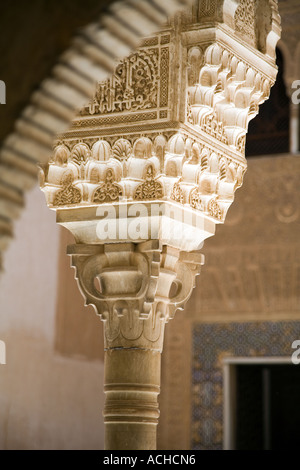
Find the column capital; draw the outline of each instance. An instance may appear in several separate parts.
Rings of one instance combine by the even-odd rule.
[[[105,324],[105,348],[136,348],[157,350],[162,351],[164,327],[167,322],[174,317],[176,311],[183,308],[190,296],[195,285],[195,277],[200,273],[200,269],[204,262],[204,256],[198,252],[182,252],[177,249],[163,245],[156,240],[137,244],[131,243],[104,245],[73,245],[68,247],[68,252],[72,259],[72,265],[76,270],[76,278],[87,305],[92,305]]]

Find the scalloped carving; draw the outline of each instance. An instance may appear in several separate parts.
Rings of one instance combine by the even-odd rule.
[[[129,141],[124,139],[119,139],[114,145],[112,151],[113,149],[113,156],[117,159],[122,162],[127,161],[127,159],[131,156],[132,152],[132,147]]]

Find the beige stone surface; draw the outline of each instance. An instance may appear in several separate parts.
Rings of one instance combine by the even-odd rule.
[[[55,353],[66,357],[82,359],[93,361],[97,360],[104,361],[104,345],[103,324],[98,317],[94,314],[94,310],[91,306],[87,307],[78,288],[74,275],[74,271],[70,265],[70,259],[66,252],[66,246],[74,242],[72,235],[66,229],[60,228],[59,261],[57,277],[57,295],[55,325]]]
[[[55,215],[45,207],[43,199],[40,195],[38,187],[28,193],[25,210],[16,226],[16,241],[10,247],[7,253],[7,263],[6,270],[1,276],[0,301],[0,336],[6,331],[13,329],[20,323],[22,330],[32,333],[37,336],[41,333],[51,344],[54,336],[54,315],[56,304],[56,294],[58,261],[59,231],[55,225]]]
[[[215,237],[205,244],[206,263],[193,304],[188,309],[188,315],[197,321],[212,321],[253,320],[298,319],[300,314],[299,291],[299,264],[300,256],[299,245],[300,229],[299,192],[300,161],[298,156],[285,155],[281,156],[253,158],[249,159],[248,170],[243,188],[237,193],[236,201],[229,212],[227,224],[218,230]]]
[[[103,449],[103,426],[101,422],[101,410],[104,406],[103,385],[103,364],[99,362],[89,363],[82,361],[67,359],[55,354],[52,345],[47,338],[40,335],[35,337],[21,330],[14,329],[1,334],[7,346],[7,364],[0,367],[0,450],[58,450]],[[97,402],[97,409],[90,405]]]
[[[187,442],[188,449],[190,444],[188,433],[194,433],[191,424],[191,369],[188,365],[192,355],[191,331],[198,323],[230,323],[299,321],[300,315],[300,213],[299,209],[300,193],[299,179],[300,175],[300,161],[298,156],[285,155],[279,156],[271,155],[267,157],[252,158],[248,160],[248,168],[243,187],[237,192],[235,201],[228,214],[226,224],[218,228],[215,236],[206,242],[203,249],[206,260],[192,297],[185,308],[184,319],[179,320],[179,314],[168,327],[166,333],[166,344],[162,365],[161,421],[159,431],[159,442],[163,448],[179,448],[182,442]],[[186,388],[183,392],[181,380],[177,377],[185,377]]]
[[[167,450],[189,450],[191,439],[191,426],[190,422],[191,418],[191,361],[192,357],[191,353],[192,343],[192,322],[185,312],[178,312],[174,321],[170,322],[166,328],[164,349],[161,368],[162,373],[161,382],[161,393],[159,399],[160,411],[161,413],[158,428],[158,449]],[[196,290],[191,299],[189,308],[193,310],[194,300],[194,295],[198,292]],[[201,275],[197,281],[201,283]]]

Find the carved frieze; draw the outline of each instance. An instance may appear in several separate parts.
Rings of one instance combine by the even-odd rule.
[[[178,182],[174,184],[171,194],[171,199],[178,203],[183,204],[184,202],[184,194],[180,186],[180,183]]]
[[[145,182],[138,186],[135,192],[134,199],[139,201],[153,199],[161,199],[163,196],[163,189],[162,184],[154,179],[153,168],[152,166],[149,166],[147,170],[146,175]]]
[[[93,116],[97,115],[102,116],[114,114],[120,117],[115,116],[114,121],[110,120],[111,123],[116,122],[124,122],[121,116],[123,114],[167,107],[169,102],[169,82],[170,54],[169,49],[170,35],[159,35],[144,40],[142,46],[139,50],[123,60],[117,65],[114,74],[107,80],[97,84],[96,92],[89,104],[80,111],[80,116]],[[143,119],[142,115],[136,119]]]
[[[243,34],[249,38],[253,41],[255,41],[255,26],[256,0],[241,0],[236,10],[234,18],[235,22],[235,30]]]
[[[114,202],[119,201],[122,196],[122,188],[118,185],[114,183],[114,176],[113,172],[110,168],[106,173],[105,182],[100,187],[96,189],[93,195],[92,199],[94,203],[98,203],[100,204],[106,202]]]
[[[138,53],[133,54],[127,58],[120,62],[111,78],[104,82],[98,84],[95,96],[87,108],[90,115],[124,112],[129,110],[134,111],[149,109],[157,107],[159,78],[159,71],[158,67],[159,55],[159,48],[154,49],[142,50]]]
[[[75,204],[80,204],[82,200],[82,196],[80,190],[77,188],[73,186],[73,180],[72,175],[68,174],[64,179],[62,182],[62,189],[57,192],[55,196],[54,202],[53,206],[63,206]]]

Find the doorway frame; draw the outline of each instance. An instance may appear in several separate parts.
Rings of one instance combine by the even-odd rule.
[[[235,393],[236,389],[236,365],[264,365],[277,364],[275,365],[288,364],[293,365],[291,357],[282,356],[280,357],[228,357],[223,359],[223,450],[234,450],[236,439],[236,397]]]

